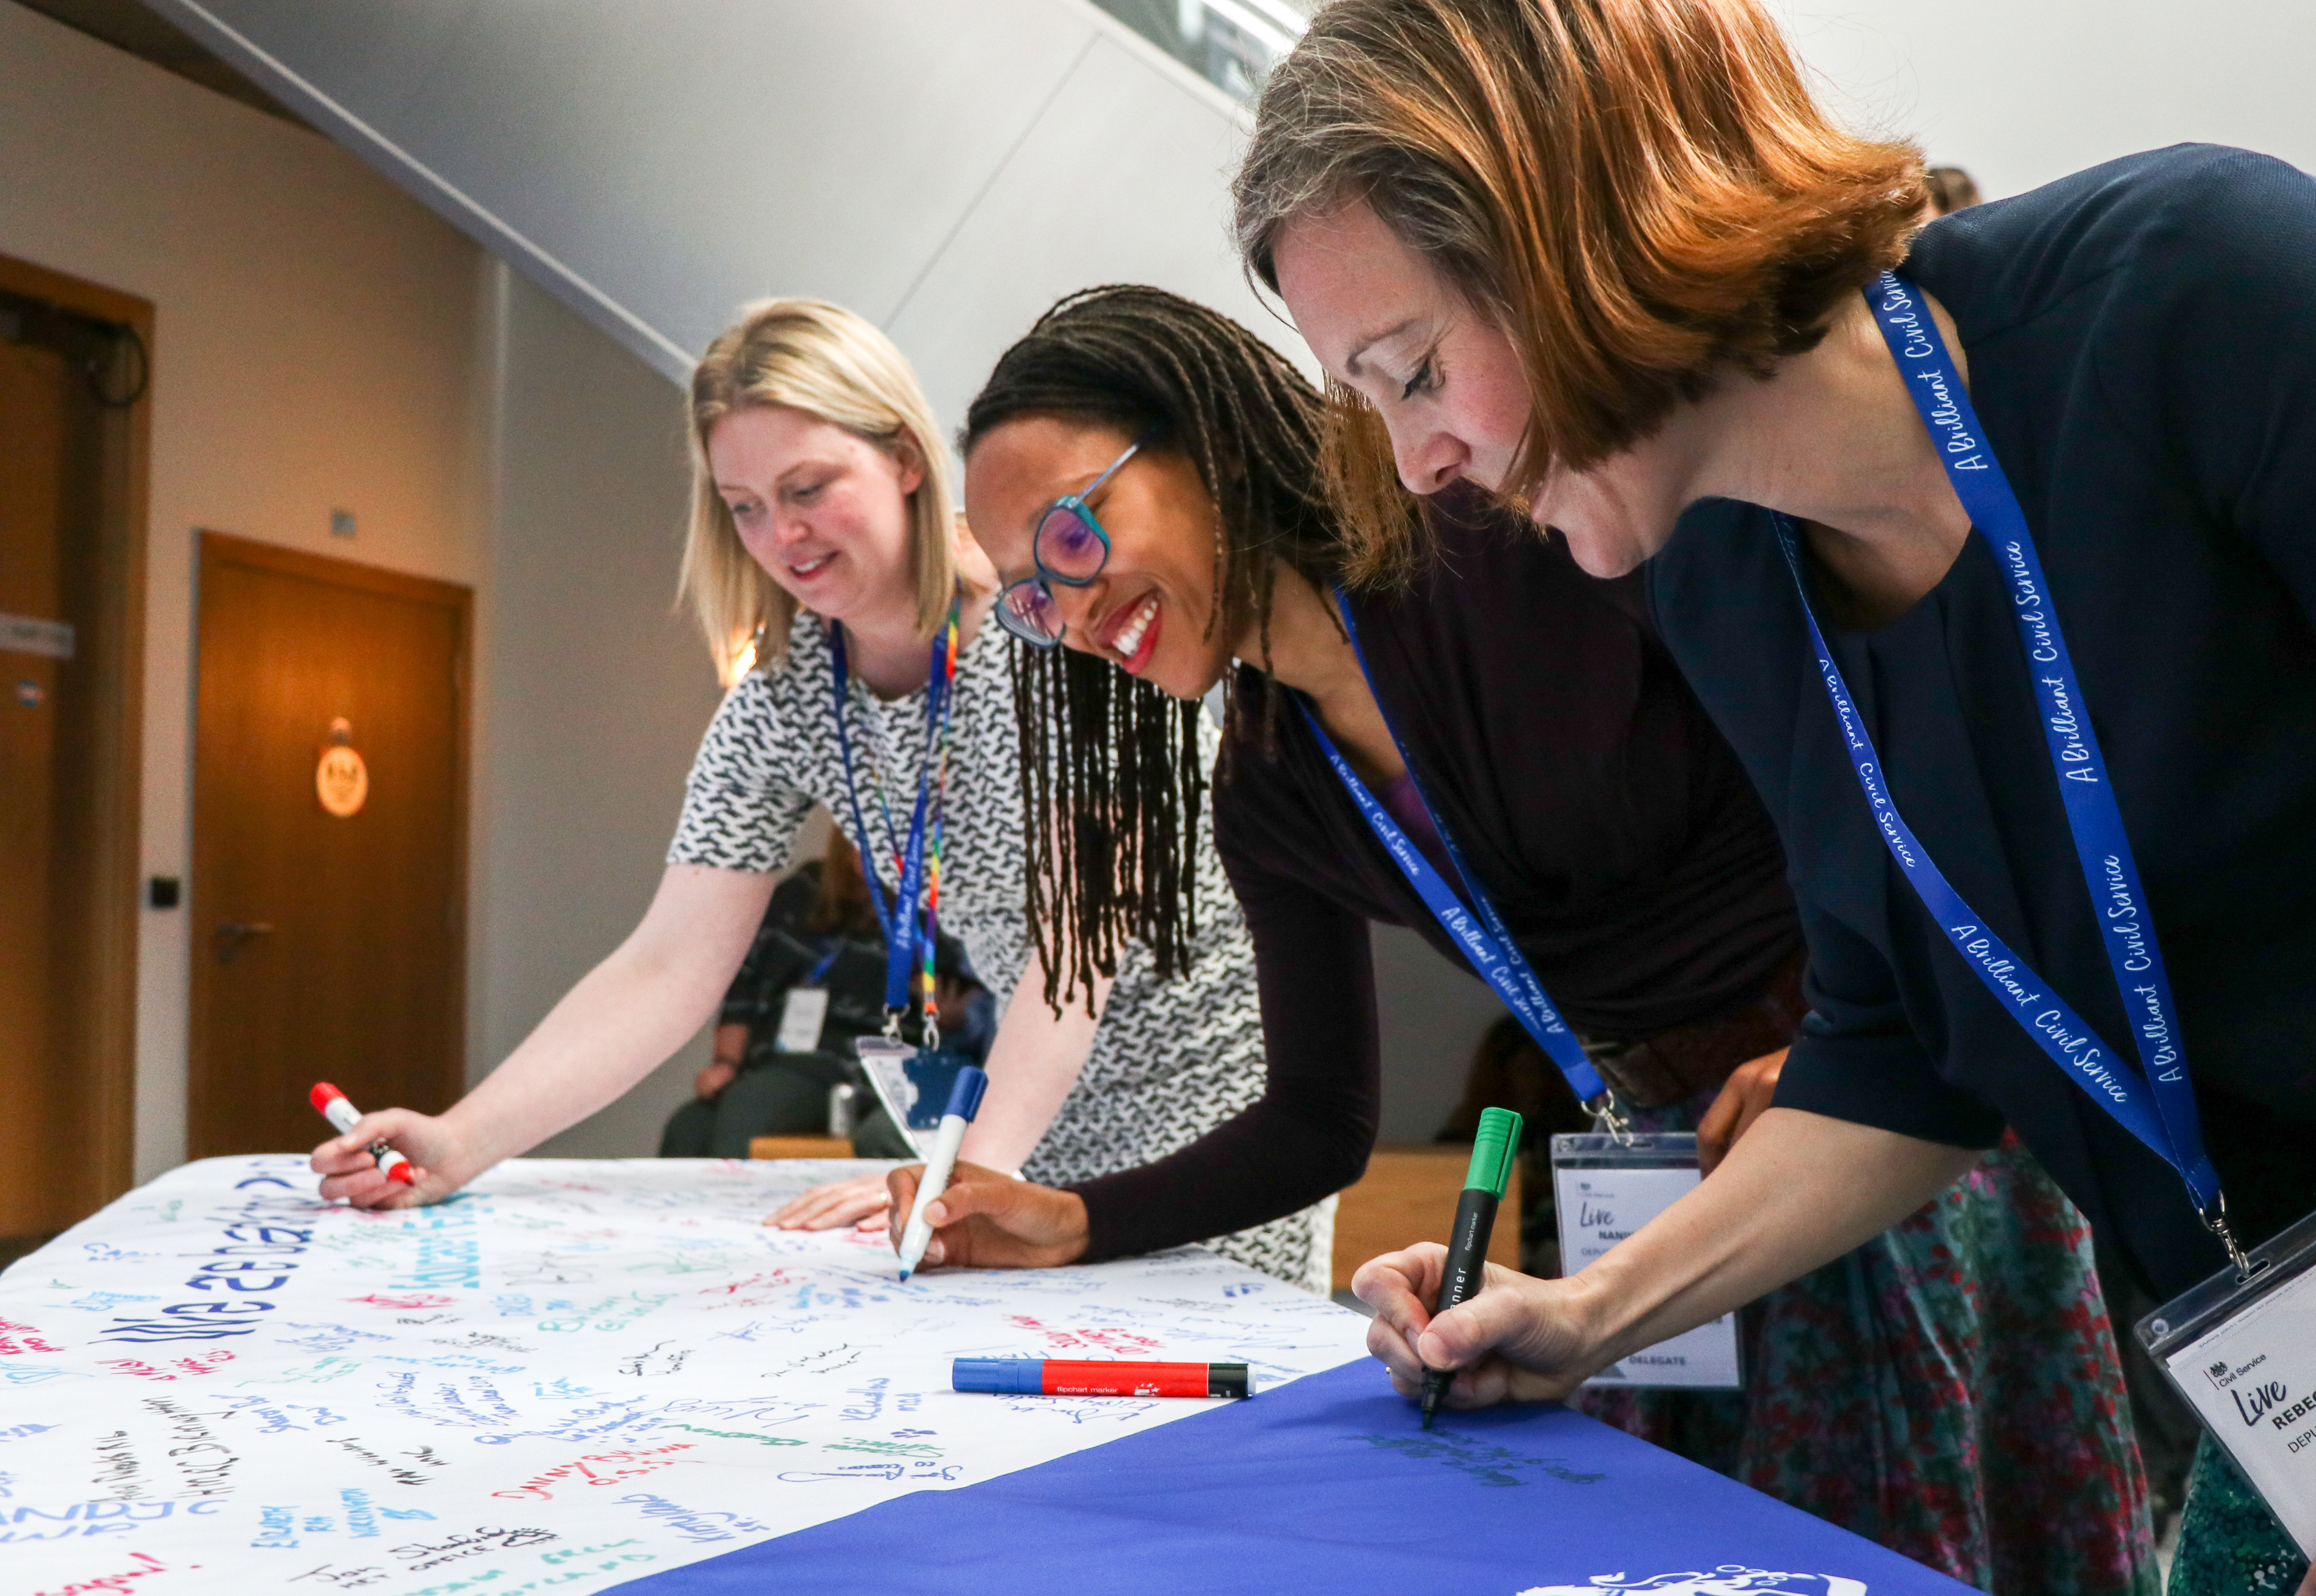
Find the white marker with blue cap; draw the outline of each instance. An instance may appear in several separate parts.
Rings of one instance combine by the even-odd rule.
[[[988,1081],[982,1068],[967,1065],[958,1070],[899,1247],[900,1279],[905,1281],[919,1265],[932,1236],[932,1227],[926,1216],[930,1204],[943,1193],[950,1179],[966,1129],[976,1115]]]

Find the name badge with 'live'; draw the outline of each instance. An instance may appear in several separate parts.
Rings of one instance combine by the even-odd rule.
[[[2226,1271],[2163,1307],[2136,1327],[2139,1338],[2304,1553],[2316,1557],[2316,1216],[2311,1216],[2248,1253],[2249,1277]]]
[[[1701,1178],[1694,1133],[1617,1135],[1591,1133],[1554,1135],[1551,1155],[1563,1274],[1574,1274],[1638,1231],[1697,1186]],[[1635,1387],[1733,1388],[1742,1383],[1734,1316],[1724,1315],[1620,1360],[1585,1382],[1590,1388]]]

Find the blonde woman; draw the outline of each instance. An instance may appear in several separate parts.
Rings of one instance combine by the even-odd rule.
[[[1183,1147],[1260,1096],[1263,1057],[1249,936],[1207,834],[1197,869],[1195,931],[1119,946],[1094,999],[1050,1004],[1024,901],[1026,819],[1010,640],[991,620],[994,572],[954,516],[949,464],[914,374],[884,334],[849,311],[816,300],[759,303],[711,345],[694,375],[690,412],[695,488],[681,585],[720,664],[753,642],[756,656],[708,728],[659,891],[634,933],[575,986],[485,1082],[440,1118],[385,1109],[315,1151],[324,1196],[370,1208],[431,1202],[614,1100],[699,1030],[730,982],[811,808],[824,805],[854,843],[899,925],[920,906],[898,901],[918,794],[941,823],[939,926],[960,939],[1005,1014],[988,1061],[993,1090],[963,1151],[969,1163],[1077,1190]],[[1296,1285],[1326,1289],[1332,1201],[1212,1243],[1224,1254]],[[837,1187],[778,1217],[788,1225],[847,1222],[882,1199]],[[389,1185],[362,1150],[387,1137],[418,1166],[414,1187]],[[1188,718],[1176,723],[1211,751],[1213,729]]]

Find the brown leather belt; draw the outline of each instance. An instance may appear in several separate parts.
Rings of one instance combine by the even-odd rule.
[[[1706,1091],[1716,1091],[1742,1063],[1787,1046],[1807,1009],[1800,985],[1806,956],[1798,952],[1779,967],[1764,994],[1724,1017],[1671,1030],[1636,1042],[1589,1042],[1586,1051],[1601,1074],[1625,1105],[1645,1109],[1665,1108]]]

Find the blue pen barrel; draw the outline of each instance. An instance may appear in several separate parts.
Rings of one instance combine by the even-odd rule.
[[[984,1069],[969,1065],[959,1069],[952,1085],[943,1117],[955,1116],[969,1123],[975,1119],[988,1084],[988,1078]]]
[[[952,1388],[958,1392],[1010,1395],[1043,1395],[1043,1360],[1029,1358],[969,1359],[959,1358],[953,1360]]]

